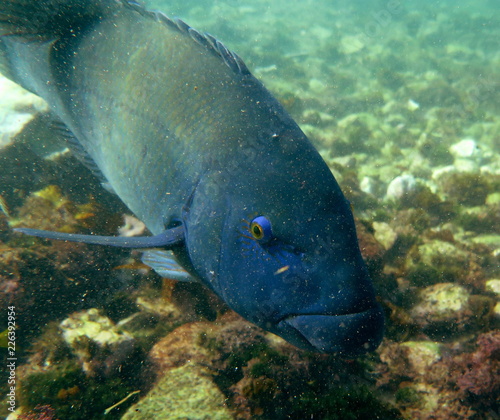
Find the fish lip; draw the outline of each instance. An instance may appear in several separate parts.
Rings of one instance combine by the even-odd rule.
[[[363,311],[343,314],[314,313],[306,314],[291,314],[281,319],[277,325],[281,335],[286,335],[288,341],[300,348],[311,351],[323,353],[338,353],[343,356],[351,357],[358,356],[376,349],[383,338],[384,326],[384,318],[381,306],[377,304]]]

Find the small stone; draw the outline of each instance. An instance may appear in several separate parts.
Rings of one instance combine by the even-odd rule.
[[[500,297],[500,279],[490,279],[485,282],[485,287],[486,291],[491,292],[495,294],[499,297]]]
[[[340,48],[341,52],[347,55],[356,53],[357,52],[361,50],[365,47],[365,45],[360,36],[344,36],[340,41]]]
[[[101,315],[97,309],[93,308],[86,311],[78,312],[73,314],[68,318],[61,322],[60,327],[64,339],[70,348],[73,354],[77,357],[81,364],[84,371],[90,375],[101,374],[106,375],[110,374],[121,365],[134,348],[134,338],[127,333],[119,331],[112,321],[105,316]]]
[[[412,111],[412,112],[417,110],[420,108],[420,104],[412,99],[409,99],[407,103],[407,106],[408,110]]]
[[[421,302],[412,309],[415,314],[424,314],[429,318],[435,320],[443,320],[453,318],[457,312],[463,310],[469,299],[469,294],[466,289],[461,286],[451,283],[439,283],[426,288],[420,293]]]
[[[433,240],[423,244],[418,247],[418,252],[422,263],[436,268],[440,270],[449,269],[456,267],[458,271],[461,270],[468,265],[470,257],[467,253],[451,243],[439,240]]]
[[[145,397],[136,404],[129,408],[121,419],[127,420],[158,419],[188,419],[211,420],[230,420],[234,418],[230,411],[225,404],[226,397],[211,379],[212,373],[206,369],[189,363],[180,367],[169,370],[165,374]]]
[[[486,199],[486,205],[496,205],[500,204],[500,192],[495,192],[490,194],[489,194]]]
[[[462,332],[476,325],[476,320],[473,311],[469,302],[470,294],[464,287],[453,283],[439,283],[428,287],[421,291],[419,295],[420,301],[412,308],[410,312],[415,321],[428,335],[441,338],[452,335],[458,332]]]
[[[369,176],[364,176],[360,183],[360,190],[368,194],[378,197],[382,196],[385,192],[385,187],[384,183],[379,180]]]
[[[382,222],[374,222],[373,227],[375,231],[374,235],[378,242],[382,244],[386,250],[390,249],[396,240],[397,238],[397,234],[391,227],[388,223]]]
[[[412,175],[402,175],[393,179],[388,186],[386,195],[386,199],[401,199],[405,195],[412,191],[414,191],[417,186],[416,178]]]
[[[326,86],[324,82],[318,79],[314,78],[309,81],[309,87],[311,91],[318,93],[323,93],[326,88]]]
[[[500,302],[497,302],[494,308],[493,307],[493,312],[492,317],[495,322],[500,323]]]
[[[454,162],[454,166],[457,171],[466,173],[469,172],[477,172],[479,169],[479,165],[474,160],[462,158],[456,158]]]
[[[462,140],[459,142],[452,145],[449,149],[450,153],[456,158],[470,158],[479,154],[480,150],[475,140],[468,138]]]
[[[414,371],[420,374],[424,374],[427,369],[434,363],[441,359],[441,345],[438,343],[430,341],[409,341],[401,344],[401,346],[407,348],[407,357]]]

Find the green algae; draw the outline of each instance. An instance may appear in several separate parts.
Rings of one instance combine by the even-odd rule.
[[[134,389],[130,384],[126,384],[123,380],[116,378],[103,382],[96,378],[87,378],[75,362],[58,363],[57,368],[42,372],[36,372],[29,375],[20,382],[20,405],[26,409],[32,409],[39,405],[49,405],[54,409],[58,418],[69,420],[83,420],[104,418],[104,416],[96,413],[104,413],[104,410],[118,401],[120,395],[125,396]],[[119,412],[109,414],[106,418],[113,419],[120,418]]]
[[[475,206],[484,204],[488,195],[493,192],[489,181],[486,177],[475,173],[453,173],[443,179],[442,184],[443,192],[452,200],[460,204],[468,206]]]
[[[366,386],[352,387],[348,385],[345,387],[340,387],[332,389],[327,393],[320,396],[313,390],[307,390],[293,403],[292,416],[289,418],[296,419],[313,418],[317,417],[322,419],[331,420],[369,420],[378,418],[381,419],[392,420],[403,419],[398,410],[374,396],[372,390]]]

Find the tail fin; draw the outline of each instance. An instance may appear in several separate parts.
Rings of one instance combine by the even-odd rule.
[[[40,65],[44,66],[43,62],[36,64],[36,60],[44,59],[49,61],[49,56],[43,57],[40,49],[46,46],[45,53],[50,53],[50,49],[57,40],[70,38],[115,12],[122,4],[121,0],[0,0],[0,72],[12,80],[37,93],[35,87],[25,78],[30,77],[26,62],[31,61],[32,66]]]

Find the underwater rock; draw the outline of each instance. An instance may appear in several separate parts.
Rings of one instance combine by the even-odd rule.
[[[442,346],[438,343],[430,341],[409,341],[401,343],[401,347],[407,349],[406,357],[407,357],[409,364],[414,371],[419,374],[424,374],[431,365],[441,359],[441,354]]]
[[[149,357],[155,367],[156,371],[161,375],[170,369],[184,365],[192,361],[199,363],[208,363],[209,359],[209,351],[205,348],[197,344],[201,337],[205,336],[207,332],[212,330],[213,324],[206,322],[196,322],[182,325],[155,344],[149,354]]]
[[[342,37],[340,41],[340,47],[339,49],[341,53],[348,55],[353,54],[365,48],[365,44],[361,35],[356,35],[352,36],[347,34],[346,36]]]
[[[134,338],[127,333],[120,331],[112,322],[110,319],[100,314],[99,310],[93,308],[88,310],[72,314],[70,317],[61,322],[60,327],[65,341],[70,348],[72,352],[78,359],[83,371],[88,375],[93,376],[109,376],[119,369],[124,360],[128,358],[134,351]]]
[[[405,343],[389,343],[381,349],[380,357],[383,363],[380,367],[381,376],[378,381],[379,386],[387,389],[394,396],[396,405],[402,412],[404,418],[408,419],[431,420],[465,419],[473,418],[475,412],[468,405],[464,404],[463,395],[456,387],[456,370],[453,359],[449,357],[440,356],[442,347],[432,342],[407,342]],[[425,353],[423,357],[418,354],[421,349]]]
[[[386,195],[386,199],[393,199],[397,200],[401,199],[406,195],[415,190],[417,186],[417,182],[414,176],[409,174],[405,174],[407,175],[402,175],[395,178],[388,184]]]
[[[103,293],[103,289],[108,287],[110,283],[120,272],[110,270],[123,256],[125,252],[115,249],[101,249],[80,244],[57,241],[50,242],[26,237],[12,231],[11,227],[24,226],[52,230],[59,230],[73,232],[78,229],[99,228],[102,221],[98,216],[105,212],[93,202],[78,204],[71,201],[55,186],[48,186],[43,189],[30,195],[21,208],[13,209],[5,239],[5,245],[0,247],[0,304],[4,306],[14,305],[19,315],[18,323],[25,333],[21,335],[21,340],[30,340],[30,334],[38,332],[41,327],[50,321],[90,306],[90,300],[94,304],[106,301],[110,296],[109,292]],[[103,230],[114,229],[113,223]]]
[[[500,279],[490,279],[485,282],[485,291],[493,293],[498,297],[496,298],[500,298]]]
[[[193,361],[207,365],[213,362],[213,352],[217,350],[218,356],[223,359],[235,352],[243,352],[254,346],[260,346],[268,343],[266,337],[270,333],[265,333],[230,310],[215,322],[194,322],[185,324],[177,328],[157,343],[152,349],[149,355],[150,359],[159,372],[164,372],[171,368],[180,366]]]
[[[17,370],[17,376],[19,380],[17,396],[21,412],[27,415],[31,412],[36,412],[35,407],[42,405],[50,405],[55,411],[54,419],[77,420],[85,420],[96,418],[96,413],[102,414],[107,408],[112,406],[133,391],[140,389],[147,389],[145,383],[144,360],[143,353],[138,351],[125,357],[119,353],[108,353],[108,365],[111,366],[110,360],[114,357],[116,361],[116,368],[108,371],[110,376],[89,375],[82,370],[82,365],[78,356],[74,354],[74,349],[69,347],[63,336],[63,332],[57,322],[51,322],[32,343],[28,353],[29,357],[24,358]],[[73,345],[82,347],[93,344],[87,338],[79,338]],[[95,349],[98,356],[102,356],[99,352],[103,348],[89,348],[92,353]],[[108,418],[117,418],[113,412]],[[132,401],[122,406],[128,406]],[[32,417],[38,419],[44,417]]]
[[[380,242],[384,247],[387,250],[391,248],[395,242],[397,238],[397,234],[388,223],[382,222],[373,222],[373,227],[375,231],[374,235],[378,242]]]
[[[49,405],[40,405],[25,413],[21,412],[19,416],[9,416],[6,420],[55,420],[57,419],[55,410]]]
[[[184,365],[167,371],[150,392],[136,404],[129,408],[122,418],[123,420],[168,419],[227,420],[235,419],[225,404],[226,398],[210,378],[210,372],[205,368],[193,363]]]
[[[361,179],[359,187],[361,191],[367,194],[369,194],[377,197],[383,194],[384,187],[383,183],[379,180],[369,176],[365,176]]]
[[[144,418],[144,410],[148,413],[149,407],[158,404],[174,394],[177,398],[175,409],[181,413],[190,412],[190,416],[176,418],[210,419],[215,418],[236,418],[227,411],[224,401],[228,399],[216,384],[234,375],[239,379],[242,374],[241,367],[271,344],[265,338],[266,333],[230,311],[213,323],[205,322],[188,323],[180,326],[157,343],[150,352],[149,358],[159,376],[158,383],[152,391],[153,397],[147,396],[134,407],[140,409],[141,416],[133,417],[134,406],[124,418]],[[196,393],[193,397],[189,396],[193,382],[198,383],[207,390],[207,395]],[[197,399],[207,399],[206,403],[200,403]],[[278,338],[285,346],[292,347]],[[179,394],[185,392],[189,395]]]
[[[411,314],[417,324],[421,327],[423,331],[432,336],[445,338],[457,332],[462,332],[471,328],[475,325],[476,320],[469,301],[470,295],[468,291],[462,286],[451,283],[439,283],[428,287],[420,291],[419,296],[420,301],[412,307]]]
[[[128,237],[139,236],[144,235],[147,229],[144,223],[135,217],[131,215],[125,214],[123,217],[124,221],[124,225],[119,228],[118,233],[122,236]]]
[[[450,153],[456,158],[469,158],[476,157],[480,156],[480,149],[477,143],[474,139],[467,138],[462,140],[457,143],[453,144],[449,149]]]
[[[470,394],[481,397],[484,399],[493,397],[493,400],[490,399],[490,405],[497,398],[500,391],[500,330],[485,333],[480,335],[477,340],[477,349],[472,353],[462,355],[455,358],[455,363],[460,366],[462,373],[458,378],[457,384],[461,391]]]
[[[470,171],[467,172],[454,170],[435,172],[433,176],[436,180],[443,193],[451,200],[461,205],[468,206],[477,206],[484,205],[488,194],[492,193],[492,187],[487,176],[476,172]]]
[[[475,172],[479,172],[479,164],[475,161],[471,159],[467,159],[458,158],[453,161],[453,167],[456,171],[460,173]]]
[[[350,114],[338,121],[338,126],[339,132],[338,137],[338,141],[331,146],[336,155],[346,155],[352,153],[359,153],[368,150],[368,146],[367,142],[371,139],[373,133],[377,126],[378,122],[373,116],[367,113],[358,113],[354,114]]]
[[[493,325],[498,328],[500,327],[500,279],[490,279],[485,282],[485,291],[495,295],[496,299],[496,302],[493,307],[491,316]]]
[[[401,376],[401,378],[416,377],[420,377],[425,375],[432,365],[441,360],[442,345],[432,341],[408,341],[400,343],[388,343],[388,345],[383,347],[380,353],[380,360],[392,367],[396,367],[393,374]],[[383,383],[384,379],[380,379],[379,384]]]
[[[218,388],[231,411],[231,418],[245,419],[262,418],[289,418],[292,412],[292,418],[340,418],[337,413],[354,418],[367,418],[369,412],[386,419],[401,419],[396,409],[381,402],[371,388],[360,384],[358,375],[365,375],[355,361],[346,361],[334,356],[313,354],[298,350],[277,336],[263,331],[229,311],[213,323],[201,322],[186,324],[176,329],[154,346],[150,353],[150,359],[160,377],[161,389],[157,385],[152,392],[158,392],[155,400],[179,405],[179,411],[187,410],[183,405],[193,406],[186,396],[175,394],[172,387],[167,387],[166,382],[182,380],[198,382],[200,373],[206,378],[203,386]],[[210,411],[182,418],[217,418],[218,413],[220,396],[215,399],[216,410],[212,415]],[[142,401],[128,411],[127,418],[145,418],[141,406]],[[144,404],[160,404],[149,400],[146,395]],[[133,409],[140,409],[141,413],[133,417]],[[365,384],[370,380],[368,375],[361,382]],[[178,387],[183,392],[184,386],[182,382]],[[178,399],[175,403],[170,401],[174,396]],[[193,375],[195,379],[189,379],[189,375]]]
[[[107,271],[103,270],[99,271],[96,267],[106,260],[106,255],[101,255],[95,250],[88,250],[83,244],[61,244],[53,246],[35,245],[31,244],[30,248],[23,248],[21,242],[14,246],[17,239],[13,239],[8,245],[0,248],[0,306],[5,307],[14,305],[19,316],[18,323],[23,332],[19,340],[29,340],[31,334],[36,332],[49,321],[73,311],[81,309],[87,305],[87,299],[97,301],[107,299],[102,293],[103,284]]]
[[[406,265],[408,272],[408,277],[414,286],[425,286],[437,283],[450,282],[456,282],[475,285],[480,281],[483,275],[481,267],[477,265],[477,261],[478,257],[465,249],[460,248],[457,244],[439,239],[432,239],[425,242],[417,247],[413,248],[409,256],[406,261]]]
[[[21,88],[6,78],[0,75],[0,149],[11,142],[12,140],[34,116],[34,115],[47,109],[46,103],[39,97]]]
[[[454,107],[461,103],[460,91],[454,86],[440,73],[433,71],[429,71],[424,74],[422,78],[417,81],[408,84],[409,96],[418,103],[423,108],[437,107],[441,108]]]
[[[360,246],[361,252],[364,259],[371,274],[379,272],[382,268],[385,250],[383,246],[376,238],[372,232],[362,223],[358,220],[355,220],[358,240]]]

